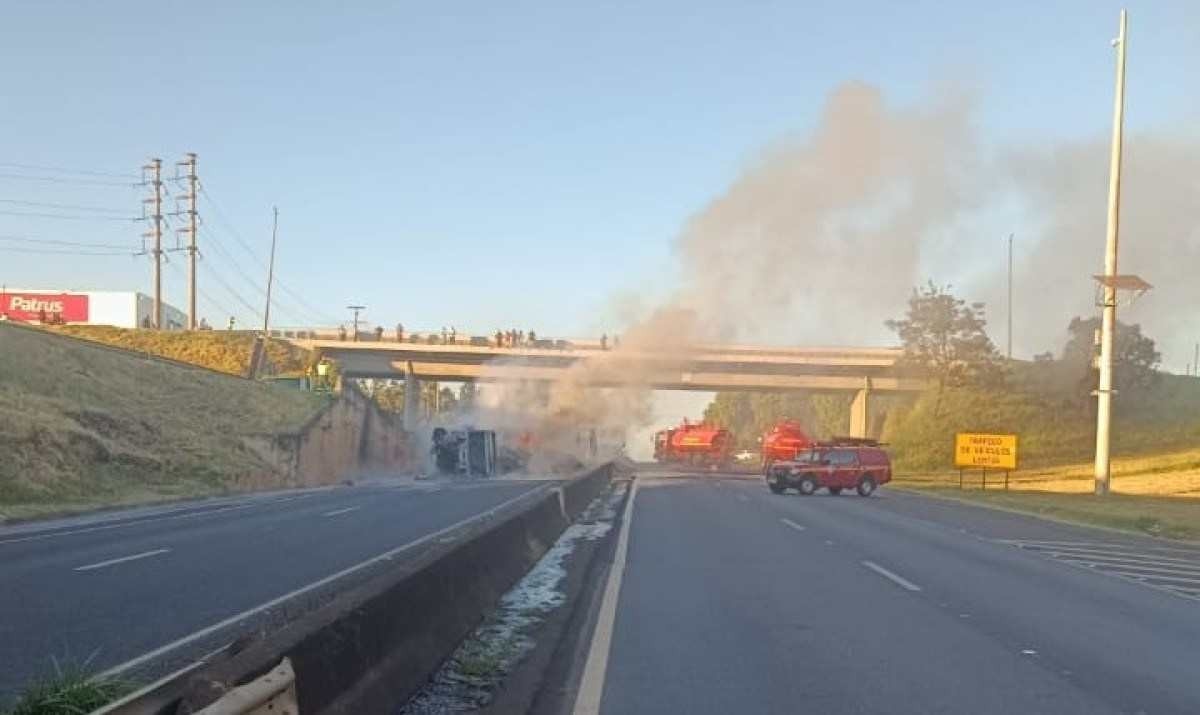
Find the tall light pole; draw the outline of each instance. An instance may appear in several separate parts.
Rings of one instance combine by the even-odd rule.
[[[1110,165],[1105,262],[1099,372],[1096,444],[1094,471],[1096,495],[1106,495],[1110,488],[1111,465],[1110,461],[1112,388],[1113,384],[1113,348],[1117,301],[1117,275],[1120,197],[1125,81],[1127,12],[1123,9],[1120,14],[1119,33],[1115,43],[1117,51],[1116,83]]]
[[[350,305],[346,307],[353,312],[353,335],[352,340],[356,343],[358,340],[358,335],[359,315],[360,311],[365,310],[367,306],[355,305]]]
[[[1014,234],[1010,233],[1008,240],[1008,265],[1007,288],[1007,345],[1006,354],[1007,360],[1011,362],[1012,358],[1013,310],[1013,240]]]
[[[275,256],[278,221],[278,217],[279,213],[277,207],[273,207],[273,223],[270,256],[266,288],[266,302],[264,311],[263,334],[264,340],[267,336],[269,331],[269,319],[271,303],[271,296],[273,281],[273,269]]]

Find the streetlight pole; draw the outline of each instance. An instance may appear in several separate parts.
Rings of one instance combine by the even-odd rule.
[[[360,311],[365,310],[366,306],[358,305],[351,305],[346,307],[353,312],[353,331],[352,342],[358,342],[358,335],[359,315]]]
[[[1096,495],[1106,495],[1110,488],[1111,465],[1110,461],[1112,388],[1113,384],[1113,348],[1117,301],[1117,290],[1115,280],[1117,273],[1120,195],[1125,83],[1127,12],[1123,9],[1120,14],[1119,34],[1115,42],[1117,50],[1116,84],[1110,166],[1105,262],[1105,276],[1107,280],[1103,286],[1103,303],[1099,373],[1096,443],[1094,473]]]
[[[1008,260],[1007,293],[1007,342],[1006,357],[1010,363],[1012,359],[1013,309],[1013,240],[1014,234],[1010,233],[1008,240]]]

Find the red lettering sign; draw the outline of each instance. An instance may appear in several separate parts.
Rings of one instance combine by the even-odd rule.
[[[63,322],[87,322],[89,317],[89,300],[87,295],[61,293],[57,294],[43,293],[19,293],[8,292],[0,294],[0,314],[10,319],[29,322],[45,320],[49,322],[60,318]]]

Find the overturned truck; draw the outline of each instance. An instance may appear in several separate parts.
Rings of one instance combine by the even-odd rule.
[[[450,430],[440,427],[434,429],[432,437],[433,441],[432,452],[434,463],[438,472],[443,474],[474,477],[491,477],[497,473],[497,458],[496,435],[493,430],[476,430],[472,429]]]

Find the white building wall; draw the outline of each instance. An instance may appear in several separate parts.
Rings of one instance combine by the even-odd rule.
[[[133,328],[138,327],[138,318],[135,298],[137,294],[130,292],[92,291],[85,291],[89,298],[89,324],[106,325],[127,328]]]

